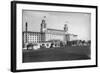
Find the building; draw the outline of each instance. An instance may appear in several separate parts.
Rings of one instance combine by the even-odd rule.
[[[71,34],[68,33],[68,28],[67,24],[64,25],[64,29],[62,30],[60,30],[48,28],[47,27],[46,21],[44,16],[44,20],[43,18],[42,21],[40,25],[41,26],[40,31],[41,32],[36,32],[28,31],[28,25],[26,21],[26,31],[23,31],[23,47],[26,47],[24,46],[30,43],[34,44],[38,43],[36,44],[40,44],[44,43],[46,46],[47,41],[48,42],[54,41],[53,42],[55,41],[53,40],[58,41],[56,40],[64,42],[66,45],[67,41],[77,40],[75,39],[77,39],[77,35]]]
[[[66,36],[69,42],[70,41],[78,40],[77,37],[77,35],[73,34],[67,34]]]

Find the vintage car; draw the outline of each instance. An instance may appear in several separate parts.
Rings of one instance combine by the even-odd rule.
[[[33,48],[34,50],[38,50],[40,47],[40,45],[38,44],[33,44]]]

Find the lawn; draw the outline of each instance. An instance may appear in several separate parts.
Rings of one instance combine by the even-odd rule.
[[[83,60],[90,59],[90,46],[66,46],[68,47],[56,48],[41,48],[38,50],[23,50],[23,54],[22,52],[23,56],[23,61],[24,63],[29,62],[40,62],[55,61],[62,61],[67,60],[65,61],[70,60]]]

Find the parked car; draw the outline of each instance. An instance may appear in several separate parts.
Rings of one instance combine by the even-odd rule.
[[[33,44],[31,43],[30,42],[27,46],[27,51],[29,49],[33,49]]]
[[[45,44],[43,44],[39,47],[42,48],[46,48]]]
[[[40,47],[41,46],[37,44],[33,44],[33,48],[34,50],[38,50]]]

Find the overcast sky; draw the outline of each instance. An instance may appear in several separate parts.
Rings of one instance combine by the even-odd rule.
[[[48,28],[63,30],[64,26],[64,24],[67,24],[68,26],[68,32],[72,34],[78,35],[78,39],[85,40],[90,40],[91,38],[91,22],[90,24],[91,20],[91,14],[87,13],[70,12],[61,12],[45,11],[37,11],[27,10],[23,10],[23,31],[25,31],[25,24],[27,21],[28,25],[28,31],[39,32],[40,32],[40,28],[41,20],[42,20],[44,16],[46,16],[45,21],[46,19],[47,27]]]

